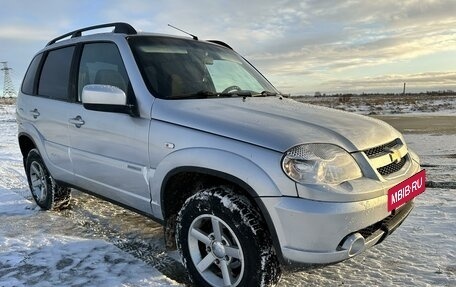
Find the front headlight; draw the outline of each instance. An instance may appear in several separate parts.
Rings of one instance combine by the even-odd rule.
[[[286,152],[282,161],[282,167],[285,173],[293,180],[299,183],[322,184],[339,184],[346,181],[362,177],[362,172],[352,156],[345,150],[335,145],[329,144],[303,144],[292,148]]]

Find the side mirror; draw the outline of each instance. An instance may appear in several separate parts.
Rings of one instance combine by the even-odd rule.
[[[91,85],[85,85],[82,91],[81,100],[84,107],[89,110],[123,113],[131,114],[132,107],[127,104],[127,97],[124,91],[114,86],[108,85],[91,84]]]

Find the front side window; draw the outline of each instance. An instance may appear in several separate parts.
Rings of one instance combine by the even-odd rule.
[[[73,58],[74,46],[67,47],[49,51],[43,66],[39,82],[38,91],[38,95],[54,99],[68,101],[70,100],[69,90],[70,74],[72,59]]]
[[[92,43],[88,44],[85,44],[83,50],[80,62],[78,80],[78,99],[81,99],[82,90],[84,86],[91,84],[111,85],[120,89],[127,93],[129,84],[128,76],[121,57],[116,45],[113,43]]]
[[[129,42],[144,79],[152,94],[157,97],[167,99],[191,98],[215,96],[255,95],[264,92],[277,93],[276,89],[246,61],[236,53],[230,49],[217,45],[199,41],[166,37],[138,36],[129,38]]]

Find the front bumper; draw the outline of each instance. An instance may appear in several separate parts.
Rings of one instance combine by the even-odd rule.
[[[388,212],[387,193],[390,188],[415,174],[421,170],[417,156],[409,150],[409,164],[387,178],[363,178],[352,181],[342,189],[336,190],[318,185],[306,186],[297,184],[297,192],[299,197],[264,197],[258,198],[268,214],[267,220],[274,230],[275,246],[284,263],[326,264],[342,261],[358,254],[381,241],[395,230],[405,219],[413,208],[413,200],[395,210]]]
[[[377,198],[360,202],[335,203],[331,202],[320,202],[299,198],[284,197],[280,198],[262,198],[263,202],[270,213],[272,221],[279,224],[274,224],[280,244],[281,253],[285,263],[327,264],[345,260],[359,253],[352,254],[350,250],[342,247],[345,239],[354,234],[360,234],[364,239],[363,250],[381,242],[387,236],[393,232],[405,219],[413,208],[413,200],[389,214],[386,209],[387,196]]]

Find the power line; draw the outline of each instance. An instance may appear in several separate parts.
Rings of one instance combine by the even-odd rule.
[[[4,72],[4,77],[3,96],[4,98],[9,97],[9,98],[14,97],[18,96],[17,95],[15,91],[13,83],[11,79],[10,72],[12,69],[7,66],[7,62],[5,61],[1,62],[0,63],[4,65],[3,66],[0,70]]]

